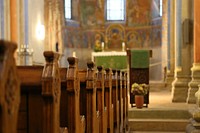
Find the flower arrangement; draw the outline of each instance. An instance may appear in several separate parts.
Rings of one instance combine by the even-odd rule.
[[[144,84],[133,83],[131,87],[131,93],[133,93],[135,95],[146,95],[147,94],[149,89],[148,85],[143,83]]]

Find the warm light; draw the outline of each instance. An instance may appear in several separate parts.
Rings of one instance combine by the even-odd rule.
[[[76,52],[73,52],[72,55],[74,57],[76,57]]]
[[[101,47],[102,47],[102,51],[104,51],[104,42],[102,42]]]
[[[40,40],[44,40],[45,36],[45,29],[44,25],[40,24],[38,24],[36,30],[36,37]]]

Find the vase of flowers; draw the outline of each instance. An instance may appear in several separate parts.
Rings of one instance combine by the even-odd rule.
[[[144,103],[144,94],[145,96],[148,92],[148,88],[149,88],[147,84],[143,84],[133,83],[131,87],[131,94],[132,92],[135,97],[135,103],[137,108],[142,108]]]

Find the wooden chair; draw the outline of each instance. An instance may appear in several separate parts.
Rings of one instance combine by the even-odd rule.
[[[0,41],[0,132],[3,133],[16,133],[17,129],[18,114],[20,99],[20,84],[18,76],[16,69],[16,66],[14,56],[14,52],[18,46],[14,43],[1,40]]]

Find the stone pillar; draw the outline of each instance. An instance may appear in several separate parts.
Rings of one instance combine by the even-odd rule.
[[[4,0],[0,0],[0,39],[3,39],[4,37],[4,9],[5,11],[4,6]]]
[[[190,0],[176,0],[175,3],[175,68],[175,79],[172,84],[172,96],[173,94],[172,102],[186,102],[187,98],[188,88],[188,84],[191,79],[190,69],[191,65],[190,60],[191,62],[190,50],[191,52],[191,45],[183,42],[183,34],[184,30],[182,26],[182,22],[183,22],[190,17],[190,14],[188,12],[191,7],[189,6]]]
[[[17,26],[18,28],[17,23],[17,0],[10,0],[10,35],[11,39],[10,37],[11,41],[12,41],[17,43],[18,41],[18,35]]]
[[[169,41],[168,48],[168,59],[167,74],[166,81],[168,86],[172,86],[171,85],[174,79],[174,75],[175,63],[175,51],[174,47],[175,41],[175,33],[174,35],[175,31],[175,1],[173,0],[169,0],[169,6],[168,8],[169,12],[168,16],[169,20],[168,19],[169,31],[168,36],[169,38],[168,43]]]
[[[193,31],[194,35],[194,52],[193,54],[194,58],[193,67],[191,69],[192,75],[192,79],[190,83],[189,82],[189,87],[187,103],[194,103],[196,102],[195,97],[195,93],[198,89],[198,85],[200,84],[200,56],[199,52],[200,48],[200,25],[199,27],[200,21],[200,10],[199,5],[200,7],[200,1],[198,0],[194,0],[194,4],[193,2],[194,8],[194,28],[193,26],[194,32]]]
[[[163,7],[162,11],[163,9],[162,18],[162,67],[163,73],[162,71],[163,75],[163,81],[166,82],[166,72],[168,63],[167,59],[168,47],[169,49],[168,44],[168,1],[170,0],[164,0],[163,2],[163,6],[161,7]]]

